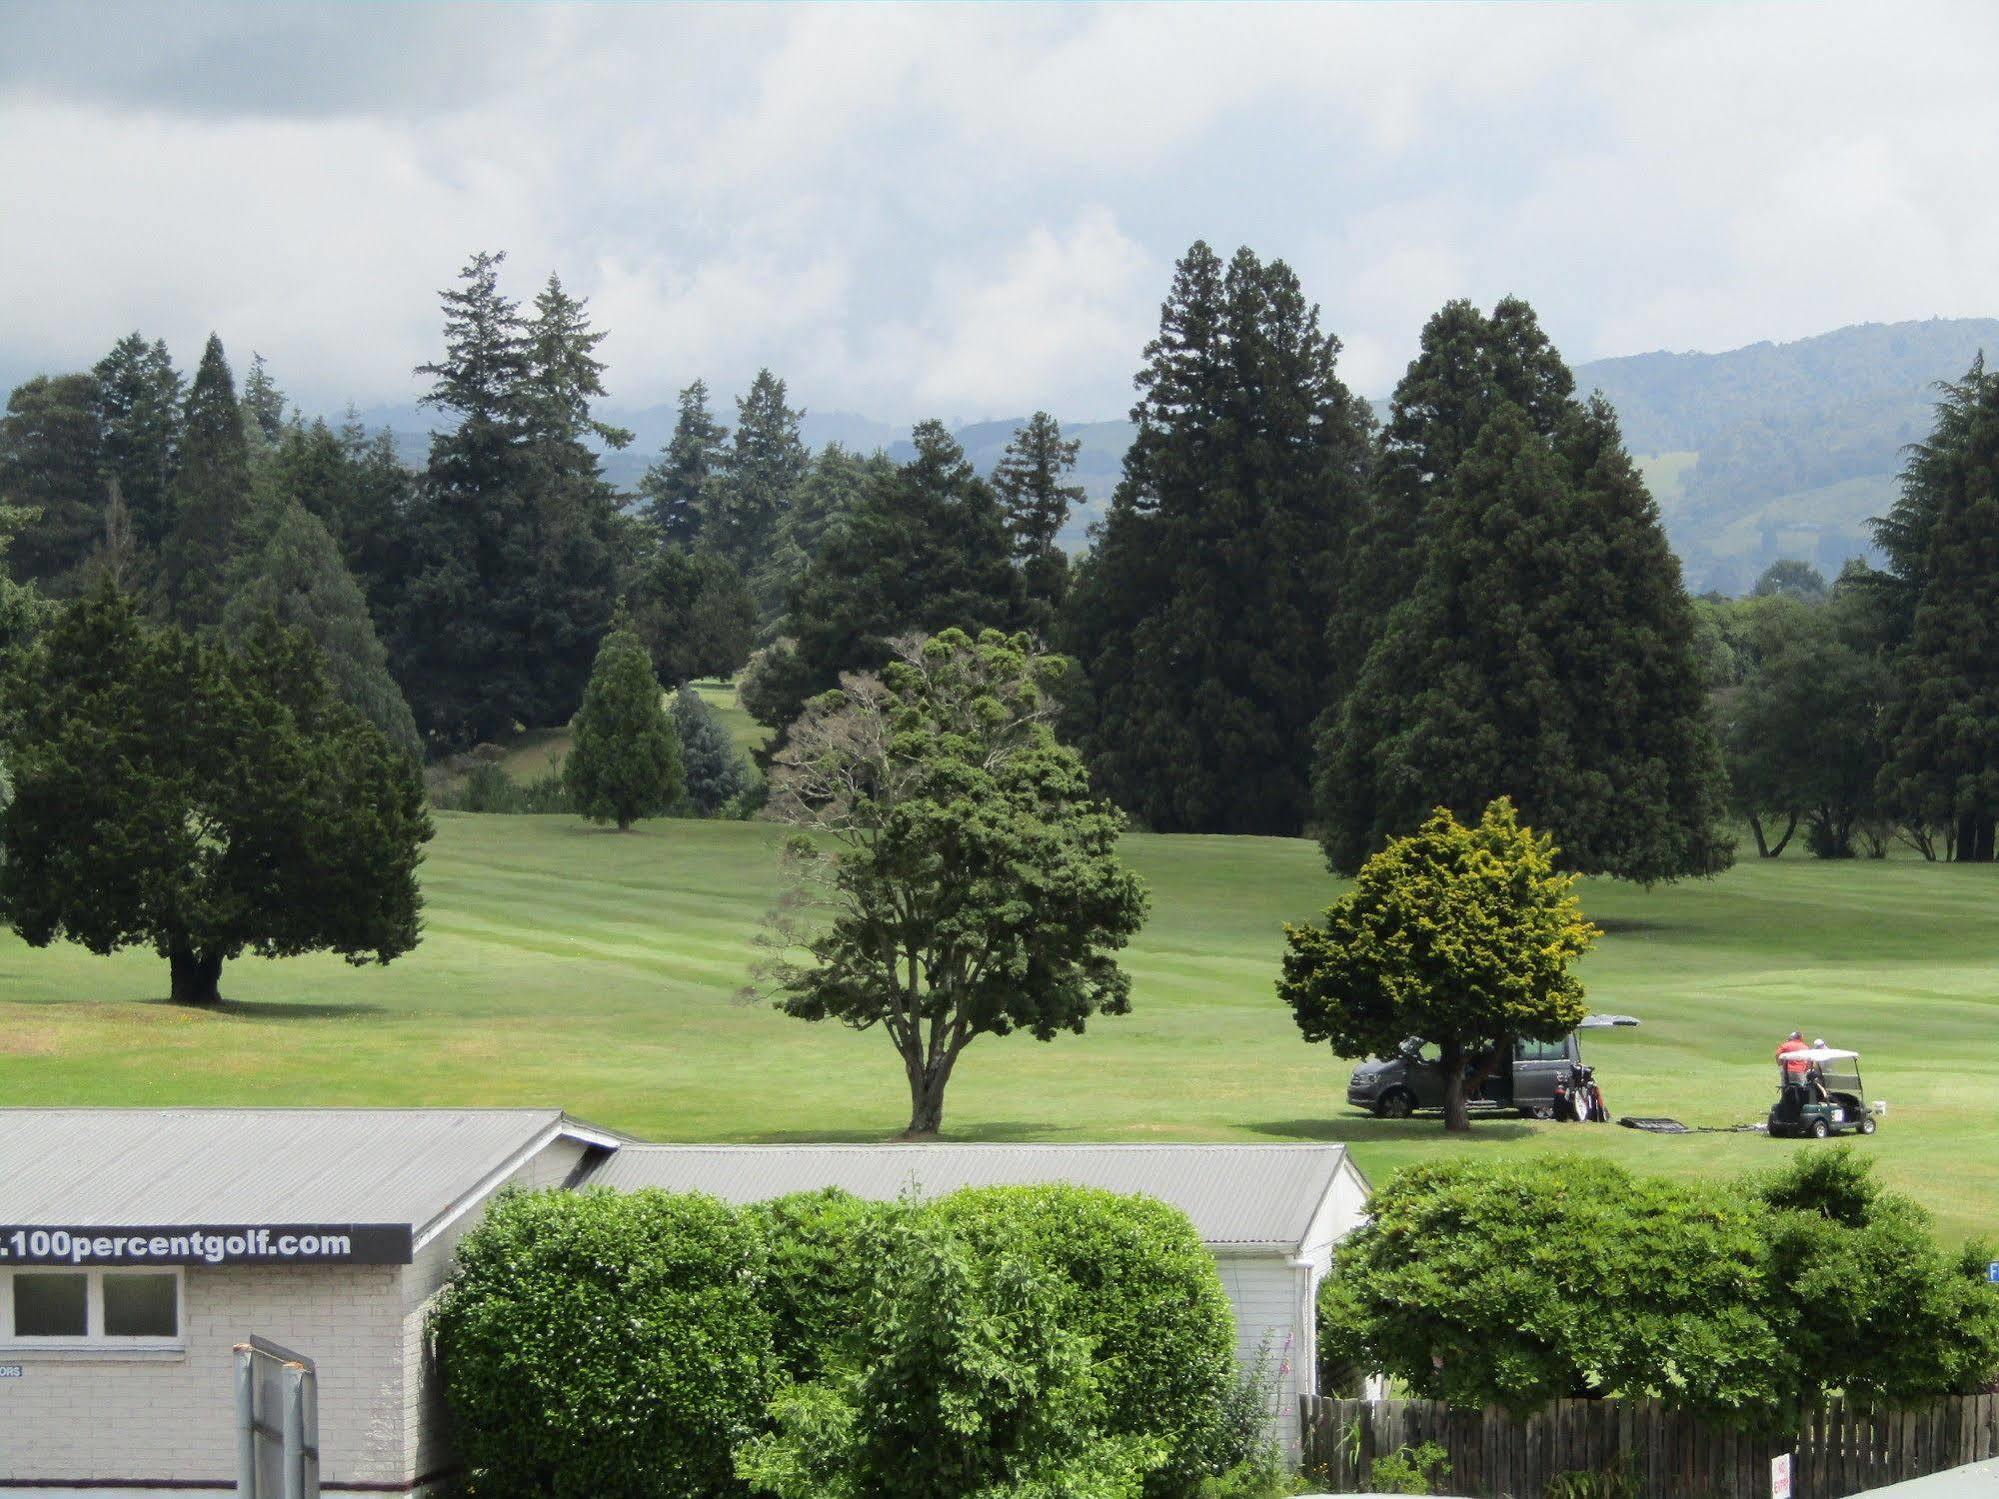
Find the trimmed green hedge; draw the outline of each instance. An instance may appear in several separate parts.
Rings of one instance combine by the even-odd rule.
[[[483,1499],[701,1499],[745,1492],[733,1473],[732,1450],[761,1429],[773,1376],[770,1317],[758,1298],[765,1267],[762,1231],[752,1217],[705,1195],[593,1190],[503,1195],[458,1247],[458,1271],[433,1314],[444,1386],[471,1492]]]
[[[796,1383],[817,1379],[829,1371],[843,1349],[854,1341],[898,1208],[830,1188],[776,1199],[750,1208],[765,1237],[769,1267],[761,1298],[770,1319],[776,1360],[781,1376]]]
[[[1155,1438],[1164,1444],[1165,1461],[1147,1477],[1146,1493],[1155,1499],[1194,1493],[1203,1476],[1225,1470],[1248,1458],[1263,1434],[1231,1418],[1238,1381],[1233,1314],[1213,1258],[1183,1212],[1155,1199],[1067,1185],[968,1189],[938,1200],[934,1211],[982,1255],[1017,1255],[1049,1276],[1060,1297],[1059,1324],[1090,1341],[1109,1436]]]

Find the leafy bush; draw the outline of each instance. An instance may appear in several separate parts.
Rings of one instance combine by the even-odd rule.
[[[1258,1412],[1247,1422],[1228,1419],[1239,1404],[1232,1312],[1212,1256],[1182,1212],[1154,1199],[1067,1185],[965,1189],[936,1204],[940,1216],[984,1255],[1019,1254],[1050,1279],[1061,1325],[1091,1343],[1109,1434],[1162,1442],[1165,1460],[1146,1481],[1148,1496],[1192,1494],[1206,1475],[1222,1472],[1254,1456],[1263,1436]]]
[[[746,816],[759,779],[747,759],[736,747],[718,713],[689,686],[682,685],[674,695],[671,717],[681,743],[685,781],[685,801],[699,816]]]
[[[864,1200],[831,1188],[778,1198],[752,1208],[765,1238],[769,1269],[762,1286],[762,1300],[770,1319],[777,1367],[785,1378],[802,1383],[822,1377],[838,1363],[840,1350],[850,1347],[860,1335],[859,1322],[898,1207]]]
[[[852,1358],[817,1381],[786,1387],[772,1402],[773,1431],[742,1446],[736,1469],[753,1488],[786,1499],[1138,1499],[1144,1471],[1161,1455],[1151,1443],[1105,1434],[1102,1400],[1087,1338],[1064,1324],[1062,1286],[1023,1255],[975,1251],[931,1211],[896,1212],[875,1267]]]
[[[770,1323],[756,1296],[765,1260],[755,1220],[710,1197],[649,1191],[622,1194],[607,1191],[505,1193],[459,1245],[457,1271],[433,1314],[444,1390],[471,1485],[483,1499],[696,1499],[742,1492],[733,1475],[731,1452],[761,1427],[772,1374]]]
[[[1369,1484],[1375,1491],[1386,1494],[1427,1495],[1433,1492],[1433,1484],[1447,1477],[1451,1470],[1444,1448],[1434,1442],[1427,1441],[1413,1448],[1405,1446],[1375,1460],[1370,1469]]]
[[[436,793],[433,801],[442,810],[510,814],[568,813],[574,807],[562,773],[562,764],[558,760],[547,772],[524,783],[514,781],[499,765],[488,761],[475,764],[456,788],[445,786]]]

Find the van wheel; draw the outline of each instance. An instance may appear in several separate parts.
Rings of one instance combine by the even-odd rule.
[[[1826,1139],[1829,1133],[1828,1123],[1823,1119],[1814,1119],[1810,1126],[1810,1135],[1816,1139]]]
[[[1859,1126],[1859,1132],[1864,1135],[1871,1135],[1876,1132],[1877,1124],[1873,1116],[1869,1115],[1863,1117]]]
[[[1411,1116],[1414,1108],[1414,1097],[1405,1089],[1394,1089],[1383,1095],[1376,1106],[1376,1112],[1379,1117],[1393,1119],[1403,1119]]]

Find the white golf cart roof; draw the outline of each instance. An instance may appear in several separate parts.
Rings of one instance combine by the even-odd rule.
[[[1786,1052],[1781,1055],[1780,1060],[1789,1061],[1801,1060],[1818,1063],[1841,1060],[1857,1060],[1860,1055],[1856,1051],[1830,1048],[1811,1048],[1803,1050]]]

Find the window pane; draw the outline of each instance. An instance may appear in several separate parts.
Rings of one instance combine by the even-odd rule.
[[[13,1279],[14,1313],[14,1335],[23,1337],[38,1336],[84,1337],[87,1332],[87,1276],[73,1273],[19,1273]]]
[[[107,1273],[103,1276],[104,1332],[108,1336],[151,1337],[172,1337],[177,1333],[175,1276],[161,1273],[117,1274]]]

